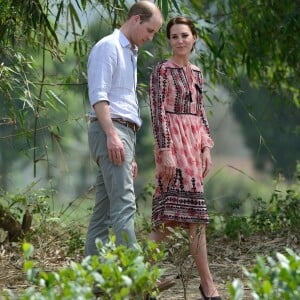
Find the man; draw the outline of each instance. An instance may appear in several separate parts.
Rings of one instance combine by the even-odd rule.
[[[91,106],[90,123],[88,134],[90,151],[99,168],[96,183],[96,200],[87,233],[85,252],[85,256],[98,254],[95,242],[96,238],[101,239],[104,244],[108,241],[109,231],[111,226],[116,237],[116,243],[133,247],[137,242],[134,227],[134,216],[136,209],[133,180],[137,175],[137,165],[134,158],[135,152],[136,133],[141,124],[138,103],[136,95],[137,71],[137,49],[152,38],[160,28],[163,20],[159,8],[151,2],[143,0],[136,3],[130,8],[125,22],[120,29],[115,29],[113,33],[103,38],[93,47],[88,60],[88,80],[89,98]]]
[[[134,216],[136,209],[133,180],[137,175],[137,165],[134,158],[135,153],[136,133],[141,124],[138,103],[136,95],[137,73],[137,49],[146,42],[152,40],[154,35],[162,25],[163,19],[159,8],[151,2],[145,0],[135,3],[130,9],[125,22],[120,29],[115,29],[113,33],[103,38],[93,47],[88,60],[88,78],[89,98],[91,106],[90,119],[90,125],[88,134],[91,153],[99,168],[96,183],[96,199],[87,234],[85,249],[85,256],[98,254],[95,242],[98,237],[105,244],[108,240],[110,226],[115,234],[117,244],[124,244],[132,248],[137,242],[134,227]],[[157,283],[157,288],[161,291],[175,285],[174,281],[166,279]]]

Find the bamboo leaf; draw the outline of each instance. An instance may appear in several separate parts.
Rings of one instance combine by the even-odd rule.
[[[169,7],[168,0],[162,0],[162,6],[161,10],[162,8],[162,13],[165,20],[167,20],[168,16]]]
[[[54,26],[54,28],[56,31],[59,23],[60,16],[64,6],[63,5],[63,1],[61,1],[58,7],[58,11],[56,16]]]
[[[81,28],[81,24],[80,19],[72,3],[70,3],[69,6],[71,20],[72,22],[73,32],[75,32],[75,21],[79,27],[80,28]]]
[[[171,2],[174,6],[179,14],[181,14],[181,11],[178,5],[177,4],[177,0],[171,0]]]
[[[51,90],[47,90],[46,93],[46,94],[50,100],[51,99],[54,100],[60,104],[65,107],[66,106],[64,102]]]

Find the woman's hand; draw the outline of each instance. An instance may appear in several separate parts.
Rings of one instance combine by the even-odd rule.
[[[202,156],[202,173],[203,179],[206,176],[211,169],[212,165],[212,161],[211,157],[210,148],[206,147],[203,149]]]
[[[160,173],[161,173],[163,184],[166,185],[173,179],[176,173],[176,165],[173,157],[171,151],[163,151],[161,152],[162,162],[162,169]]]

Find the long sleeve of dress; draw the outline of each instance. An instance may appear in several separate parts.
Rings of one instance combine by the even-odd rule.
[[[152,126],[154,137],[155,146],[161,151],[170,150],[172,142],[170,134],[169,125],[166,116],[166,112],[165,108],[166,98],[168,93],[167,86],[167,70],[162,64],[158,64],[153,71],[151,75],[150,82],[150,89],[149,93],[150,97],[150,106],[151,112]]]
[[[214,143],[210,135],[209,123],[208,122],[204,106],[204,104],[203,99],[200,108],[200,115],[201,121],[203,125],[200,129],[201,133],[201,147],[202,151],[205,147],[211,148],[209,149],[213,148],[214,144]]]
[[[200,97],[197,97],[198,104],[200,109],[198,113],[200,116],[201,121],[202,125],[200,129],[201,133],[201,150],[202,150],[206,147],[211,148],[209,149],[213,148],[214,144],[214,143],[210,135],[210,132],[209,125],[204,105],[203,90],[204,79],[203,78],[202,72],[197,72],[197,78],[198,82],[195,85],[197,94],[200,94]]]

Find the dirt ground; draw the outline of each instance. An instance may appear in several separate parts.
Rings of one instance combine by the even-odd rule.
[[[245,282],[245,277],[243,274],[242,267],[251,268],[255,261],[256,255],[269,255],[273,256],[276,252],[285,252],[286,247],[293,249],[296,253],[300,253],[300,241],[293,237],[279,236],[275,237],[257,236],[253,236],[235,241],[231,241],[225,238],[216,238],[210,241],[209,238],[207,243],[210,264],[210,268],[222,299],[229,299],[228,286],[235,278],[239,278]],[[17,291],[29,287],[23,275],[23,264],[18,245],[2,245],[0,248],[0,290],[9,289],[13,291]],[[176,280],[176,285],[168,290],[161,293],[158,298],[160,300],[178,300],[185,299],[183,285],[179,275],[179,271],[176,266],[170,263],[166,263],[163,267],[166,269],[165,276]],[[80,261],[80,257],[67,257],[57,249],[54,243],[49,251],[38,253],[38,258],[48,270],[53,270],[66,265],[72,260]],[[187,259],[187,264],[189,269],[186,290],[186,299],[191,300],[201,299],[199,291],[199,280],[194,267],[189,265],[189,259]],[[244,289],[244,299],[252,299],[250,291],[245,284]]]

